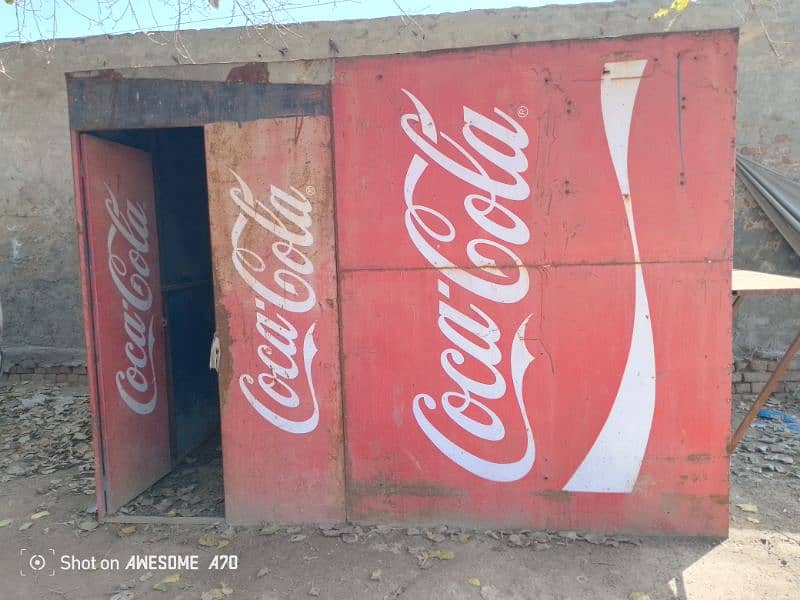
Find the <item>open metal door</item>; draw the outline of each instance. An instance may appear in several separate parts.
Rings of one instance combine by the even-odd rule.
[[[227,82],[128,78],[119,73],[91,73],[66,77],[73,148],[83,147],[83,173],[75,175],[85,189],[76,192],[79,223],[87,226],[80,239],[84,261],[83,280],[89,363],[98,367],[89,382],[94,411],[98,472],[103,479],[97,509],[112,510],[169,469],[169,429],[164,366],[164,331],[157,325],[162,317],[151,168],[146,154],[85,136],[81,132],[204,126],[207,169],[216,329],[220,341],[219,388],[226,518],[229,522],[333,522],[345,519],[343,431],[340,380],[338,310],[334,225],[330,87],[317,85],[265,83],[265,64],[232,66]],[[119,216],[133,209],[136,225],[130,236],[139,243],[147,232],[148,253],[133,248],[118,226],[114,249],[115,256],[110,262],[109,227],[116,226],[106,205],[109,187],[115,195]],[[128,291],[150,290],[153,303],[146,312],[130,307],[111,275],[114,268],[128,274],[117,276]],[[142,323],[152,334],[152,353],[139,371],[126,352],[142,363],[144,356],[124,325],[136,334]],[[150,394],[133,397],[133,411],[121,400],[116,381],[126,385],[129,366],[136,382]],[[136,268],[148,270],[149,276],[137,275],[138,289],[132,287]]]
[[[83,295],[88,301],[85,311],[87,344],[95,371],[90,374],[96,463],[102,484],[98,490],[98,511],[100,515],[114,512],[168,472],[171,466],[162,303],[152,166],[150,156],[145,152],[85,134],[72,138],[79,143],[75,162],[80,168],[76,193],[82,262]]]
[[[334,235],[331,131],[329,115],[311,115],[206,125],[206,152],[217,325],[221,354],[219,371],[226,513],[227,520],[234,523],[277,522],[337,522],[345,519],[343,448],[340,392],[338,311]]]

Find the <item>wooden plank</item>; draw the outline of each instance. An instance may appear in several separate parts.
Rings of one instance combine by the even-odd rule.
[[[100,441],[100,456],[103,464],[98,473],[98,486],[105,490],[104,510],[113,512],[166,474],[171,467],[162,301],[152,168],[149,155],[141,151],[84,134],[80,137],[84,218],[88,250],[86,269],[90,286],[85,300],[90,304],[94,354],[89,362],[97,377],[96,400],[92,401],[95,439]]]
[[[280,522],[334,522],[344,520],[343,445],[340,394],[337,288],[335,270],[330,118],[318,116],[207,125],[206,142],[214,271],[217,331],[221,348],[220,383],[222,437],[227,521],[235,523]]]
[[[107,515],[98,519],[100,522],[126,524],[155,524],[178,525],[197,525],[216,524],[225,521],[223,516],[215,517],[193,516],[183,517],[177,516],[173,517],[159,516],[141,516],[133,515],[115,514],[113,515]]]
[[[523,45],[410,56],[364,58],[337,61],[333,97],[341,291],[349,517],[369,521],[432,521],[524,527],[723,535],[727,531],[727,442],[730,415],[732,207],[736,37],[731,31],[711,33]]]
[[[788,294],[800,294],[800,278],[746,270],[740,270],[734,269],[732,275],[732,291],[743,295],[779,293]]]

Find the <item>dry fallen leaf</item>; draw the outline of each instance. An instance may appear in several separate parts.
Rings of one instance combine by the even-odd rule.
[[[1,520],[0,521],[0,528],[6,527],[11,524],[13,520],[9,518]]]
[[[136,530],[135,526],[126,526],[124,527],[123,527],[119,530],[120,534],[125,535],[129,535],[133,534]]]
[[[233,593],[233,589],[228,587],[227,585],[223,583],[220,588],[215,588],[202,593],[201,596],[201,600],[222,600]]]
[[[87,520],[79,523],[79,528],[84,531],[92,531],[98,528],[98,522],[94,520]]]
[[[753,513],[757,513],[758,509],[755,504],[747,503],[739,503],[741,504],[736,504],[737,508],[738,508],[744,512]]]
[[[153,585],[152,589],[159,591],[166,592],[168,585],[176,583],[180,580],[181,574],[178,573],[164,577],[160,582]]]
[[[746,520],[751,523],[758,524],[760,523],[760,520],[754,517],[749,516],[745,518],[747,519]]]
[[[259,535],[273,535],[281,530],[281,526],[272,524],[273,525],[266,525],[259,530]]]
[[[439,543],[445,541],[445,536],[439,533],[428,531],[425,532],[425,537],[429,540],[435,543]]]
[[[49,511],[44,510],[33,514],[30,517],[31,520],[37,520],[50,515]]]
[[[202,546],[206,547],[219,549],[223,548],[228,545],[229,545],[230,541],[226,539],[218,539],[214,536],[209,534],[199,538],[198,543]]]
[[[481,583],[479,579],[475,577],[472,577],[467,580],[468,584],[475,587],[481,587]]]
[[[453,552],[448,550],[432,550],[428,552],[428,557],[435,558],[441,560],[452,560],[455,556]]]

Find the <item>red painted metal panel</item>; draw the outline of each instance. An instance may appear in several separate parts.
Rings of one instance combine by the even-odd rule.
[[[80,273],[83,302],[82,308],[87,359],[87,378],[92,420],[92,439],[96,479],[96,502],[98,513],[101,517],[107,513],[105,493],[103,489],[104,467],[102,459],[102,440],[96,363],[94,359],[96,354],[95,343],[95,334],[92,307],[93,303],[89,262],[90,255],[87,237],[86,220],[86,210],[81,170],[80,135],[75,132],[71,132],[71,148],[76,218],[78,229],[78,244],[80,259]]]
[[[344,519],[343,454],[339,367],[337,289],[334,244],[333,195],[330,121],[328,117],[299,117],[249,122],[213,124],[205,127],[218,335],[221,342],[220,390],[227,520],[234,523],[336,521]]]
[[[82,268],[85,304],[86,329],[93,397],[95,448],[101,464],[97,472],[98,486],[105,491],[105,500],[97,505],[100,511],[113,512],[170,470],[168,404],[157,236],[152,169],[149,155],[141,151],[86,135],[80,135],[80,156],[83,168],[82,187],[77,195],[78,218],[86,237],[80,236],[84,262]]]
[[[403,188],[411,158],[418,154],[430,163],[414,196],[433,209],[448,201],[463,206],[465,194],[480,193],[480,169],[454,143],[479,160],[488,177],[501,180],[496,193],[529,228],[530,241],[514,249],[524,264],[589,264],[630,261],[631,245],[623,204],[603,201],[621,194],[604,126],[601,84],[608,78],[610,91],[623,86],[626,76],[604,72],[607,65],[636,69],[636,62],[645,60],[637,86],[629,143],[630,188],[639,191],[636,201],[636,228],[648,231],[639,241],[643,259],[650,261],[721,260],[732,257],[732,206],[736,33],[724,31],[705,34],[673,34],[610,40],[577,41],[511,46],[419,55],[337,60],[333,93],[335,128],[338,214],[347,234],[339,250],[342,269],[385,268],[428,268],[430,264],[405,235]],[[479,116],[487,117],[510,136],[516,126],[524,130],[527,143],[512,168],[519,168],[529,193],[515,183],[514,175],[491,163],[463,134],[492,141],[491,133],[484,134]],[[438,135],[431,141],[420,126],[412,95],[428,110]],[[467,241],[486,234],[479,225],[465,215],[456,232]],[[447,256],[453,263],[471,264],[463,243],[452,244]],[[443,166],[425,152],[425,147],[438,149]],[[613,114],[617,100],[613,94],[607,109]],[[502,194],[523,195],[524,200],[510,199]],[[370,210],[364,210],[364,199],[370,198]],[[401,194],[399,204],[387,196]],[[475,125],[462,132],[469,118]],[[500,152],[511,152],[497,141]]]
[[[349,505],[353,519],[426,520],[560,528],[722,534],[727,531],[728,465],[725,444],[729,426],[730,293],[736,33],[728,31],[487,48],[436,54],[337,61],[333,100],[336,160]]]

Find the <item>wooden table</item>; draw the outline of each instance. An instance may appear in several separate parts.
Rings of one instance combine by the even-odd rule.
[[[733,313],[735,314],[745,297],[756,295],[795,295],[800,294],[800,278],[743,270],[734,270],[732,276]],[[752,422],[780,382],[785,372],[800,348],[800,332],[796,337],[779,362],[774,371],[732,436],[728,446],[729,453],[734,450],[746,433]]]

